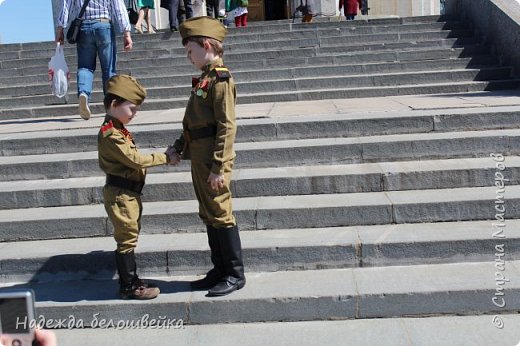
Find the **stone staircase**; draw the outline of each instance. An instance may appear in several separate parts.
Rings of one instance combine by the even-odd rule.
[[[510,68],[500,66],[469,28],[456,21],[438,22],[433,17],[400,18],[357,22],[330,22],[307,25],[282,22],[257,26],[241,31],[231,29],[232,34],[226,41],[225,62],[233,70],[240,96],[240,104],[380,96],[452,92],[462,92],[514,88],[518,81],[510,79]],[[2,74],[0,78],[1,84],[10,86],[1,89],[0,107],[3,118],[73,115],[77,112],[75,91],[75,83],[71,82],[70,105],[61,105],[48,91],[46,77],[42,72],[54,50],[54,42],[36,44],[6,45],[0,48]],[[192,67],[187,64],[184,51],[177,34],[163,34],[153,36],[135,37],[135,48],[131,53],[119,54],[118,70],[122,73],[131,73],[140,78],[148,90],[149,97],[142,110],[184,108],[191,84]],[[93,112],[103,112],[100,82],[98,77],[97,90],[93,95]],[[66,47],[68,64],[74,76],[76,62],[74,47]]]
[[[300,321],[442,315],[470,315],[517,312],[520,308],[520,284],[513,280],[505,284],[506,308],[497,307],[491,300],[497,290],[496,271],[510,278],[520,276],[520,182],[520,104],[480,107],[471,102],[458,108],[436,107],[418,110],[408,107],[357,112],[349,109],[349,99],[363,98],[368,106],[387,97],[434,94],[430,100],[492,95],[483,91],[515,89],[520,85],[508,66],[502,66],[467,25],[454,18],[420,17],[347,22],[320,22],[304,25],[281,21],[231,30],[224,59],[235,77],[239,96],[237,154],[233,188],[235,213],[241,228],[248,283],[244,289],[224,298],[206,298],[203,292],[190,292],[188,282],[209,268],[209,250],[192,189],[188,164],[150,169],[144,196],[143,228],[138,247],[139,274],[155,281],[161,286],[162,296],[151,302],[118,301],[113,252],[112,227],[103,210],[101,188],[105,180],[97,164],[96,137],[102,117],[102,91],[98,74],[91,109],[98,114],[88,122],[78,120],[74,80],[70,85],[68,104],[50,95],[45,68],[54,48],[53,42],[0,46],[0,281],[4,287],[33,287],[37,296],[37,312],[50,321],[73,317],[92,327],[93,315],[112,321],[140,320],[147,313],[153,318],[182,319],[187,325],[240,322]],[[194,72],[187,62],[177,33],[135,36],[135,50],[119,54],[118,71],[136,76],[147,87],[149,96],[131,129],[144,152],[162,150],[181,133],[180,121]],[[497,171],[507,178],[504,201],[507,219],[502,238],[496,236]],[[74,47],[65,47],[71,72],[75,73]],[[497,152],[506,156],[503,168],[489,154]],[[505,260],[505,272],[495,268],[495,260]],[[277,104],[281,109],[275,114],[271,111]]]

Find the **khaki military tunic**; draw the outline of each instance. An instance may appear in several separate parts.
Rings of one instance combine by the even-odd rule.
[[[155,153],[148,155],[140,155],[132,136],[128,131],[117,119],[107,116],[98,134],[98,158],[100,167],[105,173],[125,178],[132,181],[144,183],[146,175],[146,168],[167,163],[167,156],[163,153]],[[141,194],[128,189],[105,185],[103,191],[105,209],[114,227],[114,237],[117,243],[117,249],[119,253],[129,253],[135,249],[141,226],[142,207]]]
[[[227,228],[236,225],[235,219],[232,212],[232,199],[230,187],[234,159],[236,155],[233,148],[236,132],[235,106],[236,92],[234,82],[229,72],[223,65],[223,61],[219,58],[206,66],[199,79],[194,81],[193,87],[183,120],[183,129],[188,131],[212,127],[216,127],[216,135],[204,138],[195,139],[190,142],[182,135],[174,145],[177,152],[182,153],[182,159],[191,159],[191,166],[192,178],[196,195],[199,203],[199,215],[205,224],[218,228]],[[224,175],[224,187],[217,191],[212,190],[207,180],[211,172],[220,175]]]

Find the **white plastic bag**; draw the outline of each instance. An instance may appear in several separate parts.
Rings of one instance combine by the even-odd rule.
[[[69,75],[69,70],[67,65],[65,59],[63,48],[58,42],[57,44],[56,50],[54,55],[49,62],[48,67],[48,73],[49,79],[51,86],[52,94],[60,98],[67,96]]]

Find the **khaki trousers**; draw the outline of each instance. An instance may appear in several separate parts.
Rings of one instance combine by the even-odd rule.
[[[142,204],[140,195],[134,192],[116,187],[105,185],[103,190],[104,198],[104,206],[110,220],[114,228],[114,235],[117,245],[117,253],[126,254],[132,252],[136,248],[139,234],[141,227]]]
[[[196,196],[199,203],[199,216],[206,225],[216,228],[227,228],[235,226],[236,222],[232,210],[232,196],[230,188],[233,164],[233,161],[224,163],[224,187],[217,192],[212,190],[207,180],[211,171],[211,163],[195,162],[192,161],[191,166],[192,179]]]

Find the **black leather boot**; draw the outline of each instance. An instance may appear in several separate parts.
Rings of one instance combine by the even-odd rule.
[[[231,293],[244,287],[246,282],[243,265],[241,244],[238,227],[235,226],[231,228],[221,229],[217,230],[218,237],[223,264],[224,272],[224,277],[213,287],[209,290],[207,296],[223,296]]]
[[[190,283],[191,288],[195,290],[206,290],[214,286],[219,282],[223,275],[223,271],[221,255],[218,238],[217,229],[211,226],[207,226],[207,230],[208,242],[210,247],[211,253],[211,260],[214,266],[206,275],[205,277],[199,280],[194,281]]]
[[[120,289],[119,294],[122,299],[138,299],[142,300],[155,298],[159,295],[160,291],[155,285],[146,283],[139,279],[136,273],[136,268],[135,255],[133,251],[129,253],[123,254],[116,252],[116,263],[119,276]]]

